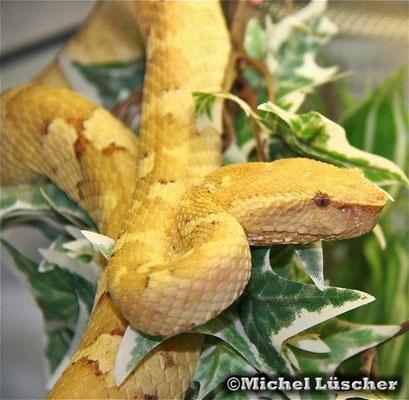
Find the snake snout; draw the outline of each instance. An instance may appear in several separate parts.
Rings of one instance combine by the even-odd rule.
[[[370,231],[374,228],[377,223],[380,214],[384,206],[343,206],[338,209],[346,218],[348,222],[348,228],[344,230],[341,234],[339,238],[344,239],[356,237],[364,234]]]

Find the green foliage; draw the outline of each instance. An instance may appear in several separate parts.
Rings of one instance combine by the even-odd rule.
[[[99,103],[109,110],[120,100],[124,98],[135,89],[143,84],[145,69],[145,59],[138,59],[127,62],[121,62],[93,65],[84,65],[77,63],[73,63],[74,68],[78,70],[87,81],[92,88],[96,89],[99,97]],[[76,82],[75,75],[72,80]]]
[[[10,254],[14,262],[15,270],[16,275],[25,282],[26,287],[29,289],[35,301],[42,312],[45,324],[46,341],[44,350],[48,363],[49,374],[53,373],[63,359],[69,348],[75,331],[76,323],[78,316],[78,304],[74,289],[66,280],[63,273],[59,270],[53,270],[40,274],[36,263],[23,255],[4,239],[1,239],[1,244]]]
[[[78,345],[87,324],[95,296],[97,269],[93,261],[93,248],[85,239],[79,239],[80,231],[66,223],[73,223],[80,227],[96,228],[89,216],[81,209],[58,188],[50,182],[35,186],[26,186],[2,190],[0,198],[0,213],[2,230],[18,225],[26,225],[36,228],[52,240],[48,249],[38,249],[44,258],[39,265],[22,254],[6,240],[1,239],[2,246],[11,256],[14,262],[13,271],[29,290],[43,314],[46,338],[44,352],[49,379],[49,388],[55,381],[55,376],[69,360]],[[63,225],[49,224],[51,220]]]

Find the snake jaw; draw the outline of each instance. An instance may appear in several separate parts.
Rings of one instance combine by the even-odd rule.
[[[341,213],[345,214],[350,222],[349,226],[344,230],[336,237],[333,239],[347,239],[359,236],[372,230],[376,225],[380,214],[383,208],[383,206],[378,207],[374,206],[344,206],[339,209]]]

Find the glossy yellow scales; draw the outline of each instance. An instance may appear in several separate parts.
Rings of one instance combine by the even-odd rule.
[[[229,37],[219,4],[215,2],[138,2],[125,5],[137,20],[146,45],[147,68],[144,85],[141,128],[138,139],[108,112],[82,97],[66,89],[37,85],[31,85],[11,90],[2,95],[2,180],[5,185],[29,183],[45,175],[61,187],[97,221],[101,233],[117,239],[109,264],[102,265],[94,309],[86,332],[79,348],[64,373],[51,392],[48,398],[104,398],[181,399],[194,372],[202,341],[199,335],[177,335],[149,353],[120,387],[114,384],[114,364],[117,351],[128,321],[141,330],[151,334],[172,335],[205,322],[229,306],[242,292],[249,278],[251,265],[249,244],[296,243],[354,237],[372,229],[386,200],[385,194],[365,179],[360,170],[343,170],[327,164],[301,158],[280,160],[273,163],[240,164],[221,168],[220,134],[210,127],[199,134],[196,130],[192,91],[221,90],[230,52]]]

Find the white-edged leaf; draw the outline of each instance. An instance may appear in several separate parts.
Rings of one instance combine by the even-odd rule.
[[[204,114],[208,115],[210,120],[211,111],[213,104],[216,98],[230,100],[238,104],[246,114],[249,118],[250,116],[257,121],[261,120],[261,118],[258,114],[254,112],[248,104],[237,96],[230,93],[220,92],[194,92],[193,94],[195,97],[197,103],[199,100],[199,105],[201,101],[206,103],[200,107],[199,111],[195,112],[200,115]]]
[[[166,339],[162,337],[151,337],[143,336],[130,326],[128,326],[122,339],[115,361],[115,382],[116,386],[120,385],[138,364],[146,354]]]
[[[70,225],[65,225],[64,227],[67,232],[75,239],[78,240],[82,240],[84,237],[82,233],[81,234],[81,229],[77,228],[76,226]]]
[[[289,344],[302,350],[303,350],[315,353],[325,353],[330,352],[330,349],[326,343],[322,340],[320,338],[317,334],[299,334],[287,340],[287,344]]]
[[[64,217],[76,226],[90,227],[96,229],[95,225],[89,215],[84,211],[74,202],[62,191],[54,184],[51,184],[46,186],[42,186],[40,189],[42,195],[52,209]]]
[[[68,250],[74,254],[81,255],[88,255],[92,256],[93,254],[93,249],[91,243],[86,239],[80,239],[64,243],[63,246],[64,249]]]
[[[0,217],[2,221],[4,218],[9,217],[18,213],[43,213],[50,212],[50,208],[47,202],[42,195],[40,188],[43,186],[49,184],[30,186],[25,185],[9,188],[1,188],[0,205]]]
[[[63,358],[58,366],[54,371],[47,381],[46,386],[47,390],[51,390],[54,385],[62,374],[65,369],[69,364],[71,359],[76,351],[80,343],[87,326],[89,319],[89,312],[86,305],[81,301],[78,302],[79,308],[78,319],[75,328],[74,335],[71,340],[69,347]],[[48,369],[51,370],[51,368]]]
[[[51,264],[56,264],[60,267],[83,278],[88,281],[93,285],[96,285],[98,277],[98,270],[97,266],[93,263],[86,263],[82,262],[70,257],[66,254],[58,251],[46,249],[38,249],[40,253],[45,260]]]
[[[324,290],[324,283],[323,266],[324,268],[323,258],[322,241],[317,241],[319,242],[315,242],[303,245],[294,245],[295,253],[296,253],[301,264],[305,269],[308,274],[320,291]]]
[[[285,346],[282,353],[287,360],[290,364],[292,368],[296,370],[300,370],[300,367],[297,359],[291,349],[292,348],[286,347]]]
[[[223,342],[220,341],[206,349],[201,355],[197,366],[195,374],[192,379],[192,382],[197,382],[199,386],[199,391],[197,395],[197,399],[202,399],[215,389],[231,375],[251,376],[257,374],[257,370],[252,367],[246,360]]]
[[[223,99],[214,97],[212,93],[198,92],[193,92],[192,94],[195,100],[196,104],[195,108],[196,120],[196,127],[199,134],[203,132],[207,128],[212,128],[216,130],[220,135],[223,131],[222,124],[222,117]]]
[[[245,292],[240,299],[220,315],[201,326],[194,328],[193,331],[218,337],[225,341],[247,360],[257,370],[271,376],[278,373],[285,374],[290,372],[290,366],[287,359],[281,353],[283,343],[291,337],[311,327],[345,312],[373,301],[373,297],[365,293],[354,290],[330,287],[326,287],[323,292],[313,285],[299,283],[287,280],[274,273],[270,266],[269,256],[270,250],[265,248],[252,248],[252,275]]]
[[[297,114],[291,113],[281,108],[272,102],[268,102],[257,107],[259,109],[267,112],[279,118],[281,130],[281,134],[288,145],[297,151],[329,162],[336,163],[346,166],[353,166],[361,168],[370,179],[380,184],[400,182],[399,183],[409,184],[409,180],[401,169],[394,163],[386,158],[363,151],[350,145],[346,137],[345,129],[339,125],[316,112],[312,112],[305,114]]]
[[[81,230],[81,232],[90,243],[108,260],[110,256],[114,247],[115,241],[112,239],[108,237],[101,234],[91,231]]]
[[[309,330],[319,334],[321,339],[330,349],[330,351],[317,357],[309,352],[294,350],[302,371],[307,374],[333,375],[337,367],[345,360],[369,348],[377,345],[395,335],[401,328],[400,326],[390,325],[363,325],[355,324],[337,319],[333,319]]]
[[[51,375],[55,370],[63,359],[65,354],[68,350],[78,319],[78,302],[77,297],[72,287],[63,276],[59,270],[53,270],[42,273],[38,272],[38,267],[36,263],[23,255],[4,239],[0,239],[1,243],[10,255],[15,263],[7,263],[7,265],[28,290],[39,307],[43,316],[45,329],[46,339],[44,342],[44,351],[46,358],[46,374]]]

